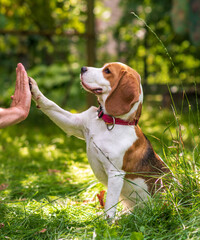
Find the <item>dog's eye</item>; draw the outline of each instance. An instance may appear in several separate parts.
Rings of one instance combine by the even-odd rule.
[[[112,72],[108,69],[110,68],[106,68],[105,67],[104,72],[108,74]]]

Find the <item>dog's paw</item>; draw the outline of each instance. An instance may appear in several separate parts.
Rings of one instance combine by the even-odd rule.
[[[36,82],[33,78],[29,77],[29,84],[32,95],[32,99],[35,101],[37,101],[39,99],[40,95],[40,91]]]

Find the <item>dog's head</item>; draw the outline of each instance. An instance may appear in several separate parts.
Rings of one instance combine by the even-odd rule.
[[[142,105],[143,99],[143,95],[140,76],[135,70],[124,64],[116,62],[105,64],[102,68],[86,67],[81,67],[81,83],[84,89],[97,95],[99,101],[104,109],[104,111],[110,115],[115,116],[121,116],[125,115],[130,118],[134,118],[138,120],[140,116],[141,112]]]

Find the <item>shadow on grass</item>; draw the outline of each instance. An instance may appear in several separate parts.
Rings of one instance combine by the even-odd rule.
[[[91,173],[88,169],[88,164],[85,151],[85,143],[73,137],[69,138],[57,127],[50,120],[40,118],[35,126],[33,122],[24,122],[15,126],[0,130],[0,203],[0,221],[6,225],[0,231],[0,236],[8,236],[14,239],[43,239],[40,231],[44,228],[48,228],[55,232],[55,236],[61,234],[64,229],[70,232],[72,228],[86,226],[90,221],[88,217],[84,217],[84,210],[82,214],[82,220],[79,219],[80,211],[71,205],[71,199],[75,198],[79,202],[79,193],[89,186]],[[44,239],[48,239],[48,231],[44,234]],[[42,127],[37,124],[42,122]],[[59,234],[59,226],[62,230]],[[18,234],[21,237],[17,238]]]
[[[73,233],[82,236],[82,232],[80,232],[80,228],[83,232],[85,228],[88,228],[94,219],[94,215],[84,213],[83,206],[81,212],[79,208],[68,205],[62,208],[57,205],[52,204],[45,208],[37,208],[37,203],[26,206],[26,211],[24,211],[22,202],[20,204],[10,207],[3,204],[0,207],[0,211],[2,212],[1,221],[5,223],[4,228],[0,229],[0,236],[8,238],[8,236],[12,239],[50,239],[53,235],[53,239],[59,239],[63,234],[65,237],[69,234]],[[8,215],[12,215],[10,214],[17,216],[16,219]],[[87,209],[88,212],[88,206]]]
[[[85,152],[85,143],[74,138],[69,138],[52,123],[46,119],[44,120],[48,124],[46,124],[41,127],[37,126],[30,126],[30,123],[25,124],[25,123],[5,129],[1,130],[0,134],[1,136],[0,140],[1,144],[0,151],[0,164],[1,168],[0,173],[0,184],[5,184],[9,186],[4,191],[0,191],[1,199],[8,200],[12,200],[26,198],[39,200],[50,195],[61,197],[80,191],[85,185],[85,181],[77,181],[76,177],[80,178],[80,172],[76,173],[77,164],[83,171],[87,169],[87,160]]]

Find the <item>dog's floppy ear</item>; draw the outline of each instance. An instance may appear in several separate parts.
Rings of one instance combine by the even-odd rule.
[[[140,83],[138,79],[134,73],[127,71],[123,70],[120,76],[118,81],[116,81],[109,95],[106,100],[105,105],[105,107],[108,113],[113,116],[118,116],[123,115],[129,112],[134,104],[135,103],[139,101],[140,89]]]

